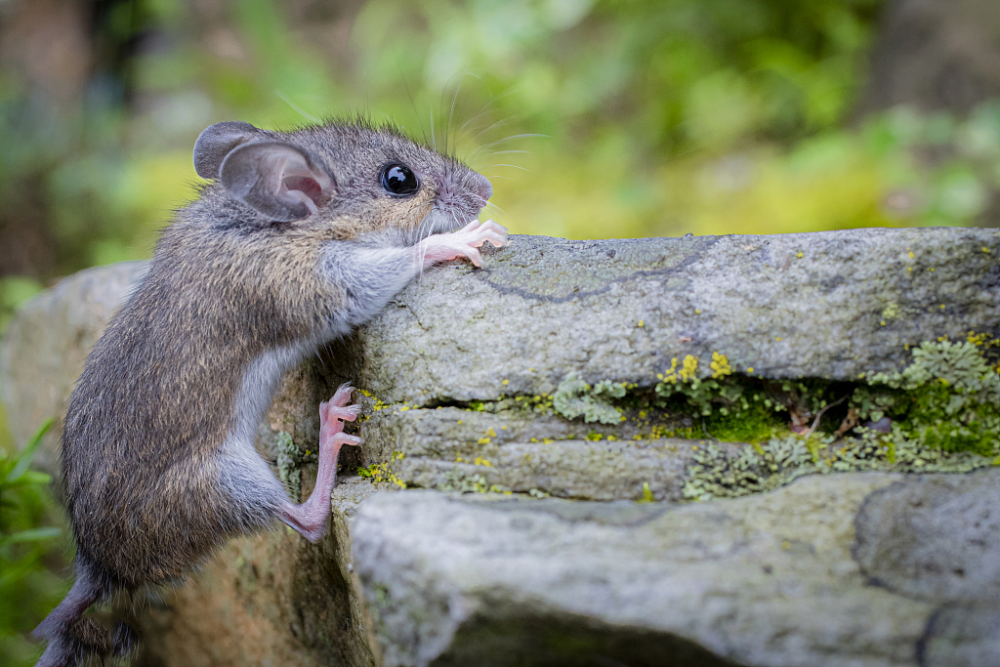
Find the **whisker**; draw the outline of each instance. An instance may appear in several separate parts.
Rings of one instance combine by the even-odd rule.
[[[426,248],[420,245],[421,243],[432,235],[433,227],[433,216],[437,209],[432,209],[421,221],[418,225],[417,230],[418,260],[419,260],[417,281],[420,282],[424,271],[426,252]]]
[[[435,151],[437,150],[434,129],[434,125],[433,108],[430,111],[430,124],[432,143],[432,147]]]
[[[413,94],[407,82],[407,76],[400,76],[403,86],[411,105],[416,121],[418,125],[423,143],[427,144],[427,134],[422,122],[420,113],[417,108]],[[397,70],[401,75],[404,72],[399,55],[399,51],[393,46],[392,53],[397,65]],[[366,86],[366,100],[367,94],[368,78],[365,76]]]
[[[274,89],[273,93],[295,111],[314,124],[321,124],[321,120],[313,116],[294,103],[288,96],[279,89]]]
[[[489,155],[516,154],[529,154],[531,151],[516,149],[508,149],[510,150],[496,151],[490,151]]]
[[[509,167],[522,170],[522,171],[529,172],[532,170],[516,165],[500,163],[495,163],[493,164],[487,165],[483,168],[498,167]]]
[[[459,128],[460,132],[465,130],[469,125],[483,116],[491,112],[491,108],[500,98],[494,98],[489,101],[482,111],[469,119]]]
[[[483,116],[490,112],[492,107],[502,100],[514,94],[514,88],[509,88],[507,91],[497,96],[491,98],[482,111],[465,122],[460,129],[460,131],[464,131],[466,127]]]
[[[517,120],[517,116],[511,116],[495,122],[472,137],[473,142],[483,134],[499,127],[502,127]]]
[[[446,127],[446,132],[450,135],[451,129],[451,125],[455,107],[459,93],[464,82],[464,72],[463,77],[460,79],[454,95],[449,113],[447,126]],[[447,142],[446,144],[446,153],[447,151]]]
[[[491,146],[516,139],[532,137],[539,138],[552,138],[548,135],[536,133],[523,133],[521,134],[513,135],[499,139],[481,146],[483,148],[487,148]]]

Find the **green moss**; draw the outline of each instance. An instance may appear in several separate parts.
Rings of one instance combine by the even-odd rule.
[[[497,414],[527,412],[602,423],[585,436],[578,431],[565,437],[603,440],[681,437],[752,443],[736,450],[699,446],[688,468],[684,496],[693,499],[739,496],[775,488],[803,475],[857,470],[958,472],[1000,463],[1000,343],[988,335],[970,333],[967,341],[953,342],[943,339],[912,348],[912,361],[901,372],[868,374],[852,382],[814,379],[770,380],[733,373],[726,357],[715,352],[709,376],[700,378],[697,358],[674,359],[652,388],[605,381],[590,385],[574,375],[567,376],[553,395],[500,397],[495,401],[475,402],[466,409]],[[490,483],[490,472],[461,468],[448,473],[447,488],[469,492],[508,492]]]
[[[695,454],[684,491],[685,497],[693,499],[740,496],[774,488],[805,474],[855,470],[876,470],[910,472],[962,472],[1000,462],[1000,374],[987,354],[993,347],[984,337],[970,335],[970,341],[954,343],[946,340],[927,342],[912,350],[913,362],[900,372],[874,374],[865,385],[856,386],[851,395],[848,418],[861,423],[881,421],[891,429],[887,434],[859,427],[859,437],[837,441],[833,436],[775,439],[761,446],[743,448],[738,455],[728,455],[711,446]]]
[[[758,395],[748,400],[745,408],[741,406],[739,410],[713,411],[705,420],[703,428],[707,437],[726,442],[741,442],[754,443],[770,439],[778,432],[787,430],[787,419],[783,419],[773,407],[774,403],[769,401],[770,405],[765,405]]]
[[[454,468],[446,473],[445,479],[445,483],[436,487],[440,490],[447,491],[456,491],[464,493],[504,493],[509,495],[511,493],[508,489],[495,484],[490,484],[484,475],[480,473],[467,474],[458,468]]]
[[[895,420],[903,437],[920,445],[953,452],[970,451],[986,456],[995,455],[1000,441],[1000,374],[987,360],[986,352],[990,347],[983,338],[970,335],[979,345],[966,341],[954,343],[946,340],[924,343],[912,350],[913,361],[903,372],[875,374],[869,381],[873,388],[860,393],[859,409],[867,409],[872,416],[883,411]]]
[[[687,479],[683,490],[684,497],[693,500],[709,500],[714,498],[737,497],[774,489],[805,475],[855,471],[913,472],[965,472],[995,464],[995,460],[969,452],[949,452],[929,446],[922,446],[905,437],[896,424],[892,433],[883,435],[867,430],[861,437],[834,441],[829,435],[825,438],[790,436],[759,445],[741,448],[737,454],[727,453],[711,445],[696,452],[693,461],[686,470]]]

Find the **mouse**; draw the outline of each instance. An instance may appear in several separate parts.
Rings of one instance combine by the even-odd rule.
[[[345,335],[380,312],[400,290],[427,268],[456,259],[482,267],[482,245],[505,246],[508,230],[491,220],[479,222],[478,215],[492,195],[491,181],[459,161],[407,137],[399,128],[360,120],[327,122],[279,132],[236,121],[216,123],[201,132],[192,151],[196,173],[206,180],[195,200],[178,210],[160,236],[147,274],[95,343],[69,401],[62,438],[62,485],[76,547],[75,580],[66,597],[33,632],[48,644],[37,665],[44,667],[69,667],[92,655],[121,656],[137,647],[138,633],[122,620],[109,627],[85,612],[117,592],[177,582],[227,540],[284,523],[315,544],[326,533],[340,449],[361,440],[344,432],[344,423],[357,419],[361,406],[351,403],[352,387],[343,385],[321,406],[317,481],[309,498],[296,504],[255,446],[256,431],[284,373],[327,342]]]

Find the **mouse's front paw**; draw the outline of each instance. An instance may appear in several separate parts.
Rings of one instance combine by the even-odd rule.
[[[477,248],[482,246],[487,241],[496,247],[501,247],[507,243],[508,230],[491,219],[482,223],[478,220],[473,220],[455,235],[464,235],[468,240],[469,245]]]
[[[477,267],[482,267],[482,260],[479,248],[488,241],[495,247],[502,247],[507,241],[507,229],[492,220],[482,223],[478,220],[474,220],[459,231],[431,236],[420,243],[424,267],[440,262],[463,257],[468,259]]]

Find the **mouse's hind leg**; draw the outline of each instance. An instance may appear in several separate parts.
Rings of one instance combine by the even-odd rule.
[[[300,505],[285,503],[279,508],[278,515],[280,519],[312,542],[318,542],[325,533],[330,511],[330,496],[335,484],[338,454],[343,445],[357,445],[361,443],[361,438],[343,433],[343,421],[354,421],[360,413],[360,405],[346,405],[350,399],[352,388],[348,383],[340,387],[330,401],[321,404],[320,409],[319,463],[315,488],[309,498]]]

